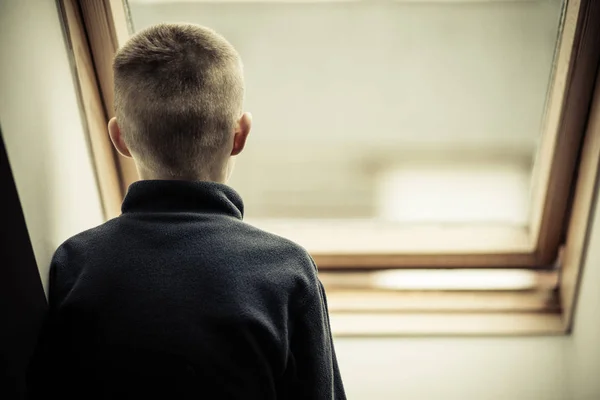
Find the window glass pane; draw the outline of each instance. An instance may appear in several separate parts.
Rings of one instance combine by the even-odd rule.
[[[212,27],[229,39],[242,55],[246,76],[246,109],[254,114],[253,128],[246,150],[239,158],[230,184],[243,195],[249,221],[285,220],[286,228],[309,221],[380,221],[387,224],[440,224],[495,223],[525,226],[529,217],[532,168],[539,140],[563,6],[560,0],[520,1],[353,1],[349,2],[205,1],[129,0],[129,6],[136,31],[159,22],[192,22]]]

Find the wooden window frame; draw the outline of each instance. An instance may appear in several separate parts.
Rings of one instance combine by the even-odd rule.
[[[506,233],[495,227],[483,227],[478,233],[469,227],[427,230],[406,229],[392,239],[405,245],[391,251],[367,252],[315,251],[312,255],[322,271],[336,271],[409,268],[524,268],[543,271],[559,262],[560,288],[557,292],[559,306],[541,304],[516,292],[502,301],[502,296],[489,297],[480,307],[465,307],[465,294],[428,294],[421,297],[428,312],[418,308],[399,313],[376,311],[332,314],[332,324],[338,326],[337,333],[342,335],[405,334],[558,334],[570,331],[579,278],[589,233],[591,214],[595,200],[600,154],[600,89],[598,75],[600,47],[594,39],[600,36],[600,2],[589,0],[569,0],[565,12],[547,103],[543,136],[537,157],[532,203],[534,207],[530,226]],[[107,121],[114,115],[112,60],[116,50],[129,36],[128,11],[122,0],[57,0],[70,48],[87,131],[89,136],[104,213],[107,219],[120,215],[120,204],[129,183],[137,179],[137,173],[131,160],[119,156],[113,149],[107,134]],[[442,302],[461,304],[453,313],[440,312]],[[403,311],[414,298],[404,295],[391,300],[405,304]],[[494,308],[488,304],[514,304],[521,300],[520,307]],[[457,245],[441,248],[435,244],[450,241]],[[496,236],[504,239],[493,242],[485,239]],[[381,326],[376,332],[369,328],[373,324]]]

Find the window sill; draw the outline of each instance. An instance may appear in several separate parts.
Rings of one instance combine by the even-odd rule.
[[[558,271],[527,271],[536,278],[531,287],[520,289],[470,290],[432,290],[416,289],[400,290],[377,287],[373,278],[378,272],[321,272],[320,277],[326,290],[333,334],[338,337],[417,336],[496,336],[557,335],[566,333],[558,291]],[[410,276],[404,278],[405,283]]]
[[[373,337],[438,336],[553,336],[567,334],[561,313],[473,313],[460,312],[456,313],[330,313],[330,321],[334,337]]]

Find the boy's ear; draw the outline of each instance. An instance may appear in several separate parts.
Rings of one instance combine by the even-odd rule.
[[[109,135],[114,146],[121,155],[125,157],[131,158],[132,156],[127,146],[123,140],[120,129],[117,122],[116,117],[114,117],[109,120],[108,127]]]
[[[240,117],[236,125],[236,128],[234,134],[233,146],[231,156],[235,156],[241,153],[245,146],[246,140],[251,129],[252,121],[252,117],[250,113],[246,112]]]

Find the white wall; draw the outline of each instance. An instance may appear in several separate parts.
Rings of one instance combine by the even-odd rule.
[[[439,338],[399,338],[395,339],[338,339],[335,344],[349,399],[354,400],[559,400],[585,400],[568,396],[564,373],[564,359],[561,338],[465,338],[461,339]]]
[[[600,288],[600,212],[595,218],[590,250],[587,259],[574,336],[545,338],[448,338],[336,339],[337,351],[350,400],[393,400],[593,400],[600,398],[600,357],[598,353]],[[0,118],[14,173],[41,272],[45,277],[47,263],[54,248],[67,236],[101,222],[100,207],[89,156],[82,129],[72,80],[55,7],[53,1],[8,0],[0,3]]]
[[[566,368],[570,392],[573,400],[591,400],[600,399],[600,254],[600,198],[596,204],[596,210],[583,273],[575,318],[573,335],[565,340]]]
[[[77,232],[102,222],[102,214],[97,187],[79,110],[71,69],[55,2],[51,0],[0,0],[0,125],[28,227],[36,259],[46,288],[48,266],[53,252],[60,243]]]

